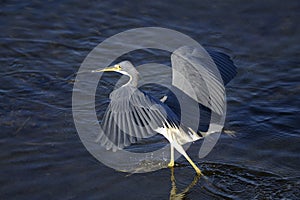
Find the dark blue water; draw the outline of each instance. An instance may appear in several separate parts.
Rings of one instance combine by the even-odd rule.
[[[202,160],[193,157],[208,179],[200,178],[182,195],[189,199],[300,199],[300,157],[299,104],[300,86],[299,82],[300,64],[300,26],[300,3],[296,1],[189,1],[144,2],[94,1],[85,2],[63,1],[1,1],[0,6],[0,61],[0,122],[1,126],[0,143],[0,199],[84,199],[168,199],[172,188],[170,169],[164,169],[151,173],[130,175],[113,170],[100,163],[90,155],[82,144],[77,134],[72,117],[71,98],[75,75],[82,61],[93,48],[105,39],[122,31],[137,27],[156,26],[173,29],[188,35],[206,47],[218,49],[230,55],[238,67],[238,74],[227,87],[228,108],[225,129],[236,132],[235,138],[224,133],[211,153]],[[177,160],[180,166],[175,168],[175,178],[178,193],[193,183],[194,171],[184,158]],[[197,145],[188,150],[191,155],[198,152]],[[143,55],[132,58],[139,62],[143,61]],[[153,58],[160,55],[152,54]]]

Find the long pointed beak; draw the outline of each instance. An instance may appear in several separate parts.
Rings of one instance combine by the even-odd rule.
[[[105,69],[92,70],[92,72],[113,72],[111,71],[116,72],[121,71],[119,70],[121,69],[116,66],[112,66],[114,67],[103,68]]]

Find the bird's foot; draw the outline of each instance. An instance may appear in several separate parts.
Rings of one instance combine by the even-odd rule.
[[[172,162],[171,160],[168,164],[169,169],[170,168],[173,168],[174,166],[174,161]]]
[[[197,175],[199,176],[203,175],[200,169],[198,168],[195,169]]]

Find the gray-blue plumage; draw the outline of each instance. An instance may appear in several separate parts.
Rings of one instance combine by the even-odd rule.
[[[225,55],[211,52],[212,60],[205,50],[191,47],[182,47],[173,52],[171,56],[173,77],[172,84],[174,88],[167,98],[161,101],[141,91],[137,88],[138,80],[138,72],[132,64],[128,61],[124,61],[112,67],[101,70],[97,70],[94,72],[115,71],[128,76],[129,80],[126,84],[115,90],[110,95],[110,103],[102,121],[103,134],[98,136],[97,141],[108,150],[111,149],[114,151],[121,149],[144,138],[148,138],[158,133],[162,135],[170,142],[171,152],[169,167],[174,167],[174,148],[185,157],[193,167],[199,176],[202,172],[189,157],[181,145],[204,138],[197,134],[201,124],[200,123],[198,128],[191,128],[193,124],[189,125],[189,120],[185,120],[186,124],[180,123],[180,106],[173,103],[176,97],[182,98],[187,105],[197,103],[198,106],[207,113],[214,112],[221,116],[225,113],[225,94],[224,83],[228,83],[231,78],[235,76],[236,70],[230,59]],[[188,117],[193,117],[193,110],[189,110],[190,116]],[[204,137],[206,134],[201,133]]]
[[[224,86],[225,86],[236,76],[237,72],[237,68],[229,56],[221,52],[216,51],[207,49],[207,51],[216,65],[223,81]],[[190,97],[176,87],[172,87],[171,91],[167,94],[167,98],[168,97],[164,103],[170,108],[171,108],[174,113],[180,118],[181,116],[181,110],[179,102],[178,103],[177,98],[181,98],[183,100],[181,101],[190,102],[195,102],[195,100]],[[196,131],[206,132],[208,129],[210,121],[211,113],[211,109],[210,109],[206,106],[200,103],[198,103],[199,107],[200,117],[199,121],[198,130]],[[187,123],[194,120],[188,120],[187,118]],[[189,123],[185,125],[189,126]],[[189,117],[193,117],[192,115]]]

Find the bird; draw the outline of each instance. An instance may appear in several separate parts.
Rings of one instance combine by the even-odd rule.
[[[111,149],[115,151],[131,145],[141,139],[150,137],[156,134],[161,134],[167,139],[170,144],[170,160],[167,167],[173,168],[175,163],[174,158],[174,149],[184,156],[194,169],[197,175],[202,175],[202,172],[196,164],[192,160],[186,152],[183,147],[184,144],[196,141],[202,139],[205,135],[205,133],[191,128],[181,123],[178,111],[174,110],[174,105],[168,105],[166,100],[169,101],[170,97],[165,96],[161,99],[158,99],[145,92],[138,89],[138,72],[134,66],[130,61],[126,60],[112,66],[102,69],[93,70],[92,72],[103,72],[101,73],[116,72],[128,77],[128,81],[118,88],[112,91],[109,96],[110,102],[107,108],[102,121],[102,127],[104,132],[110,134],[100,135],[97,139],[107,150]],[[225,75],[229,75],[226,71]],[[222,54],[216,54],[219,56]]]

